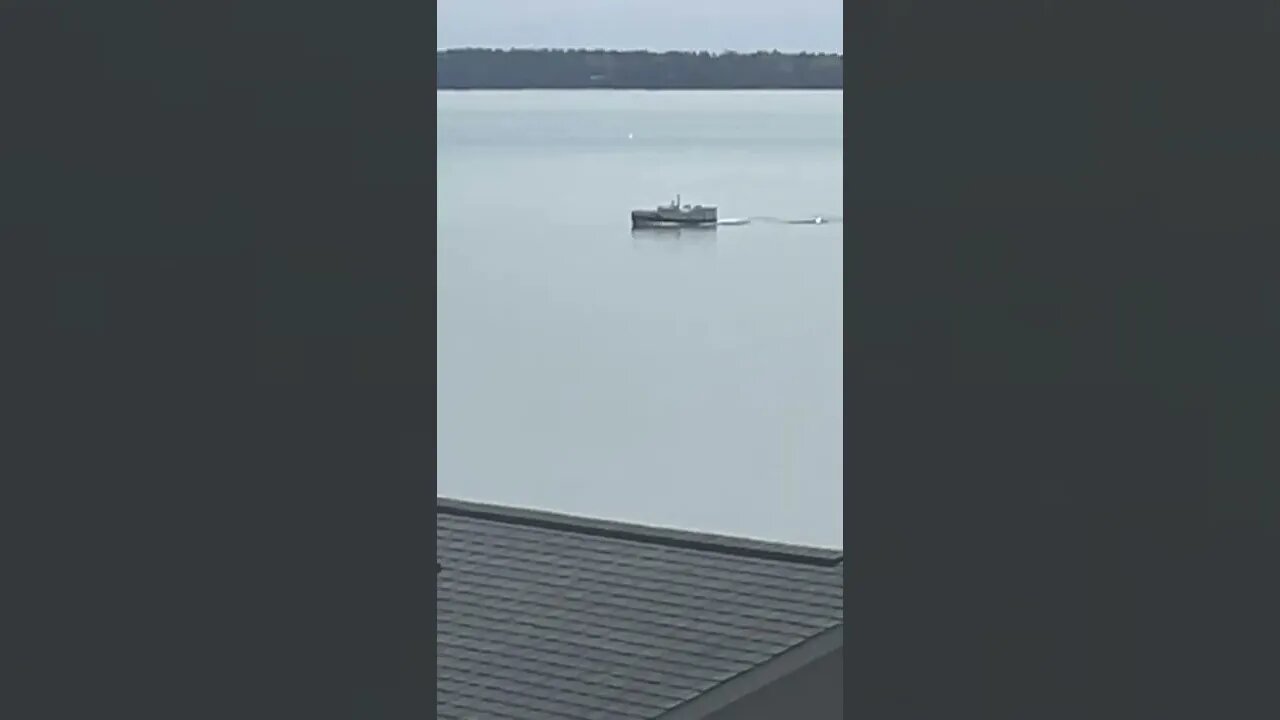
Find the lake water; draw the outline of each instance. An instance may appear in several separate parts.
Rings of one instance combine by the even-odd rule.
[[[843,97],[841,92],[441,91],[438,95],[438,410],[438,492],[442,496],[531,507],[611,519],[831,547],[843,545],[843,295]],[[721,218],[751,219],[749,223],[678,234],[630,230],[629,211],[669,202],[679,192],[684,202],[718,205]],[[784,224],[817,216],[831,220],[822,224]]]

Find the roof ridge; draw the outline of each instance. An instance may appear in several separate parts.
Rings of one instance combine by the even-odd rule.
[[[712,712],[725,708],[763,686],[843,646],[844,626],[842,621],[816,632],[792,645],[766,660],[747,667],[730,677],[667,710],[659,716],[659,720],[676,720],[705,717]]]
[[[600,537],[648,543],[662,546],[756,559],[774,560],[821,567],[834,567],[843,562],[843,550],[811,547],[691,531],[596,519],[548,511],[537,510],[437,497],[437,513],[488,520],[510,524],[556,530]]]

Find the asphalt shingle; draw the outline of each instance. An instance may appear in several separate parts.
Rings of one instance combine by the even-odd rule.
[[[843,566],[840,552],[641,527],[442,499],[438,501],[438,716],[442,718],[634,718],[644,720],[653,718],[843,622]]]

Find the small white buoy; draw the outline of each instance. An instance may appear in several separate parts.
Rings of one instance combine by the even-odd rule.
[[[627,137],[628,137],[629,140],[634,138],[633,133],[628,133]]]

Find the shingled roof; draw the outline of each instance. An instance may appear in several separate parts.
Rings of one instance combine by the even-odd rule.
[[[437,712],[439,718],[509,718],[521,720],[580,718],[668,719],[702,717],[757,687],[841,646],[843,639],[843,551],[815,549],[639,526],[452,500],[438,499]]]

